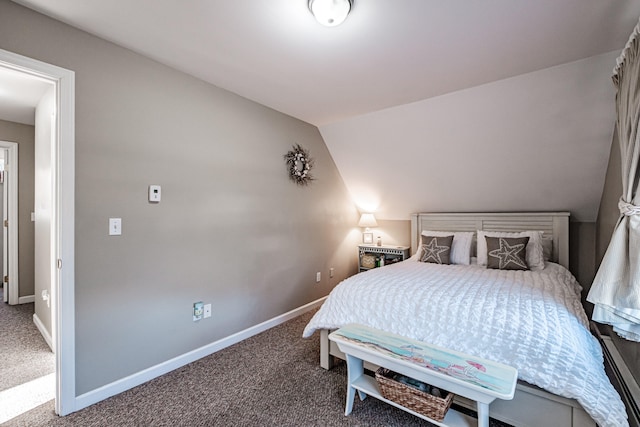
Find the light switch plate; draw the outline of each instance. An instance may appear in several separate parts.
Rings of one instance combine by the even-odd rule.
[[[109,218],[109,235],[121,235],[122,233],[122,219],[120,218]]]

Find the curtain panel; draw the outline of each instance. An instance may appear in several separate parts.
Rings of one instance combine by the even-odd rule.
[[[640,22],[634,30],[614,69],[613,80],[617,90],[616,99],[617,118],[616,127],[621,155],[623,193],[619,201],[620,217],[615,228],[606,252],[588,295],[587,300],[595,305],[592,317],[593,321],[612,325],[615,332],[624,338],[634,341],[640,341],[640,174],[638,168],[640,160],[640,135],[638,131],[640,121]]]

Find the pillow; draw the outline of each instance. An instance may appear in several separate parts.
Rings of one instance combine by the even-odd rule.
[[[552,257],[553,249],[553,240],[551,237],[547,237],[543,236],[541,240],[541,242],[543,249],[543,256],[545,261],[551,261]]]
[[[451,264],[455,264],[470,265],[470,255],[474,232],[461,232],[439,231],[431,231],[425,230],[420,233],[424,236],[437,236],[435,237],[453,236],[453,240],[450,258]]]
[[[421,251],[422,251],[419,261],[424,262],[442,264],[450,264],[450,256],[452,243],[454,236],[423,236],[422,237]]]
[[[505,237],[485,237],[487,250],[487,267],[490,268],[504,270],[529,270],[526,258],[526,247],[530,239],[527,237],[509,238]]]
[[[477,233],[477,260],[479,265],[487,265],[487,250],[485,237],[504,237],[508,238],[529,237],[528,243],[526,247],[526,260],[528,265],[531,270],[542,270],[544,266],[543,248],[541,243],[542,231],[504,232],[483,231],[479,230]]]

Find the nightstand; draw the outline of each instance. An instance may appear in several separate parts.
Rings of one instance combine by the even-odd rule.
[[[358,245],[359,272],[361,272],[381,266],[381,259],[384,259],[382,266],[406,260],[410,255],[410,246],[399,246],[385,245],[381,246],[360,244],[362,245]]]

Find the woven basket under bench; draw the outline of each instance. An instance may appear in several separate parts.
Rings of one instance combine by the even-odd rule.
[[[385,399],[395,402],[415,412],[419,413],[439,422],[443,420],[453,401],[454,394],[449,392],[443,398],[437,397],[397,381],[389,377],[395,373],[385,368],[379,368],[375,374],[381,393]]]

